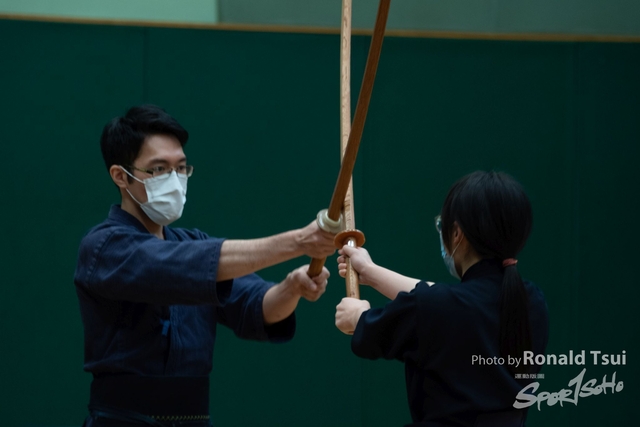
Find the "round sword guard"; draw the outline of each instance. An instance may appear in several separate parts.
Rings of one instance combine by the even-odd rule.
[[[365,238],[364,233],[355,229],[350,230],[345,230],[337,234],[334,239],[334,243],[337,248],[340,249],[348,243],[349,239],[355,239],[356,247],[362,247],[365,242]]]
[[[328,215],[328,209],[324,209],[319,211],[317,215],[317,223],[320,228],[325,231],[335,234],[339,233],[343,228],[343,217],[341,213],[339,220],[337,221],[332,220]]]

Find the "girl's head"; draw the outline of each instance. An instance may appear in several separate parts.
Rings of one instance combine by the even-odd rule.
[[[459,227],[467,241],[480,258],[496,258],[502,260],[515,257],[523,249],[532,227],[532,212],[530,202],[521,185],[506,173],[477,171],[458,180],[451,188],[444,203],[441,214],[443,242],[450,254],[452,250],[451,239],[455,227]]]

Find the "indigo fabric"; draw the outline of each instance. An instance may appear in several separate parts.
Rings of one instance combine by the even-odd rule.
[[[274,325],[266,326],[263,321],[262,303],[265,292],[273,285],[254,274],[223,282],[216,281],[221,246],[224,239],[210,237],[201,231],[164,227],[164,240],[151,235],[137,219],[116,205],[111,207],[108,218],[90,231],[82,240],[74,279],[84,326],[85,350],[85,370],[95,375],[126,374],[158,376],[207,376],[212,368],[212,361],[217,325],[221,324],[230,328],[240,338],[264,341],[283,342],[291,339],[295,331],[295,314]]]

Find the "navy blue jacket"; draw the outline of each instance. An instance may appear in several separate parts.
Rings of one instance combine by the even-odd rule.
[[[212,238],[201,231],[164,227],[165,241],[149,233],[137,219],[117,206],[112,206],[107,220],[90,230],[81,243],[75,277],[75,282],[84,329],[85,345],[85,370],[97,374],[125,373],[152,376],[207,376],[211,370],[217,323],[230,327],[240,338],[277,342],[290,341],[295,331],[295,315],[273,325],[265,326],[263,320],[262,302],[265,293],[273,285],[254,274],[218,283],[216,279],[221,246],[224,239]]]
[[[484,413],[514,410],[512,406],[519,391],[531,381],[517,379],[507,368],[507,361],[502,365],[473,363],[473,355],[488,358],[499,357],[499,300],[503,269],[498,261],[482,260],[467,270],[460,283],[451,285],[438,283],[431,286],[421,281],[411,293],[402,292],[384,307],[371,309],[363,313],[358,323],[351,342],[353,352],[360,357],[372,359],[382,358],[399,360],[405,363],[406,386],[412,418],[416,426],[473,426],[477,416]],[[544,353],[548,337],[548,314],[545,300],[541,290],[531,283],[524,282],[529,301],[528,305],[534,354]],[[538,366],[532,372],[540,371]]]

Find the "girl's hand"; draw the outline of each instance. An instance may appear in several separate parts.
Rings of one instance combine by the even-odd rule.
[[[350,259],[353,269],[358,273],[360,282],[362,284],[370,284],[371,280],[367,275],[367,273],[371,272],[372,268],[376,266],[373,262],[367,250],[363,248],[356,248],[346,245],[339,251],[340,256],[337,258],[339,275],[344,278],[347,272],[347,260]]]
[[[363,312],[368,310],[371,308],[369,302],[365,300],[361,300],[353,298],[343,298],[340,304],[336,308],[335,323],[337,328],[347,335],[352,335],[354,332],[360,317]]]

